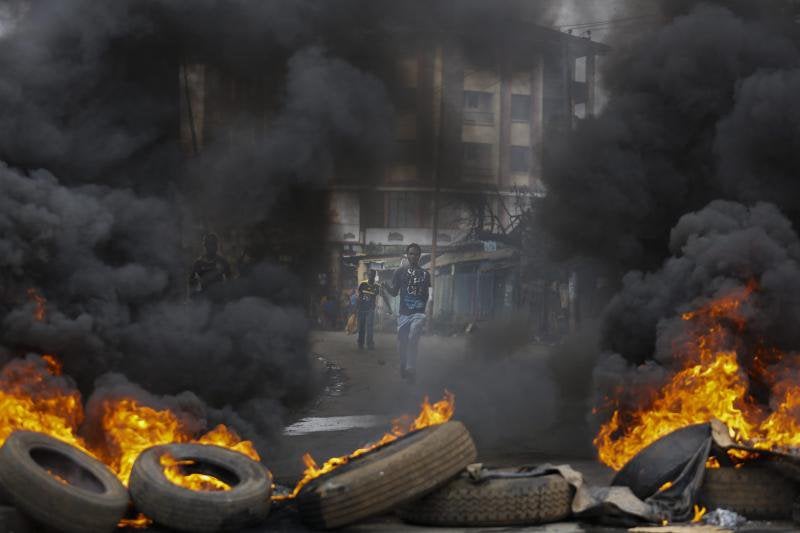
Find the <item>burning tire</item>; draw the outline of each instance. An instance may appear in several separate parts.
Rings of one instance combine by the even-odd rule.
[[[302,489],[297,499],[302,519],[311,526],[319,528],[334,528],[346,525],[367,517],[383,513],[397,506],[420,497],[448,481],[476,458],[476,450],[471,437],[462,423],[453,421],[414,432],[400,439],[366,454],[339,468],[313,481]]]
[[[734,511],[750,519],[788,519],[792,517],[793,504],[798,492],[797,486],[790,480],[774,470],[760,465],[746,464],[741,468],[726,467],[707,469],[703,484],[698,495],[699,504],[710,510],[717,508],[723,508]]]
[[[157,523],[179,531],[198,532],[235,531],[264,520],[269,513],[272,480],[271,475],[263,466],[240,453],[216,446],[196,444],[170,444],[149,448],[138,457],[132,469],[129,487],[132,499],[137,509]],[[167,453],[180,462],[192,463],[182,469],[187,474],[195,473],[208,475],[230,486],[230,490],[219,491],[205,490],[194,490],[176,485],[166,477],[161,461],[162,456]]]
[[[402,520],[417,524],[437,526],[496,526],[531,525],[559,521],[570,515],[573,496],[573,490],[564,478],[558,475],[505,479],[490,479],[479,484],[470,480],[467,473],[440,489],[399,509]]]
[[[711,437],[711,426],[705,423],[685,427],[675,431],[655,441],[635,455],[615,476],[611,484],[615,486],[627,486],[639,498],[643,500],[656,493],[663,484],[674,480],[699,449]]]
[[[35,521],[58,530],[73,533],[111,532],[116,530],[117,524],[126,512],[129,502],[127,491],[114,474],[103,464],[77,448],[44,434],[25,431],[18,431],[11,434],[0,449],[0,484],[10,496],[15,506]]]

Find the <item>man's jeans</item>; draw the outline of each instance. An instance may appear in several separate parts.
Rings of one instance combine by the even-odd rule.
[[[398,350],[400,358],[401,369],[413,372],[416,368],[416,364],[419,340],[424,328],[426,317],[425,313],[417,313],[410,315],[398,315]]]
[[[358,346],[363,347],[366,333],[366,343],[368,347],[374,346],[373,336],[374,320],[374,310],[369,310],[367,311],[358,311]]]

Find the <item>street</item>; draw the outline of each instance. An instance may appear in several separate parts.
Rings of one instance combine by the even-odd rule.
[[[319,462],[333,456],[343,455],[377,438],[391,427],[391,419],[402,414],[416,414],[423,397],[427,394],[432,401],[439,400],[445,387],[456,394],[455,418],[465,423],[470,430],[477,445],[480,462],[497,466],[550,463],[557,464],[568,463],[583,474],[587,484],[608,485],[614,472],[594,460],[582,405],[568,389],[571,384],[580,383],[582,370],[573,367],[571,374],[563,374],[563,365],[553,364],[551,357],[565,355],[546,346],[526,345],[509,352],[499,340],[493,354],[476,355],[469,345],[472,339],[467,336],[444,337],[429,335],[422,338],[417,384],[411,385],[400,379],[393,334],[376,333],[376,349],[359,351],[354,336],[341,332],[315,331],[312,337],[313,353],[319,358],[319,371],[328,373],[327,386],[316,401],[294,416],[284,431],[283,442],[273,456],[264,458],[279,484],[292,486],[302,471],[301,455],[307,451]],[[395,517],[388,515],[350,526],[344,531],[462,531],[466,528],[427,528],[405,524]],[[626,530],[567,522],[538,526],[511,528],[517,531],[560,533],[585,532],[600,533]],[[793,524],[753,522],[747,525],[743,531],[789,532],[798,530]],[[289,531],[298,526],[294,514],[278,508],[270,522]],[[480,528],[479,531],[504,531],[510,528]]]

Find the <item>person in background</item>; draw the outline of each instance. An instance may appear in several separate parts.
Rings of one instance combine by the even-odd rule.
[[[336,329],[337,317],[337,304],[335,296],[329,295],[325,297],[324,296],[322,305],[324,320],[324,325],[325,329],[334,330]]]
[[[408,266],[402,266],[394,272],[391,286],[385,287],[389,294],[400,297],[399,305],[397,337],[401,377],[405,379],[410,383],[414,383],[416,375],[416,365],[419,339],[423,331],[426,319],[425,309],[429,298],[430,280],[430,274],[419,266],[421,247],[415,243],[411,243],[406,249],[406,254],[408,261]]]
[[[230,265],[227,260],[218,253],[219,244],[219,240],[216,234],[212,233],[206,233],[203,237],[203,245],[205,249],[205,253],[196,259],[193,265],[188,281],[188,286],[189,296],[192,297],[206,291],[213,286],[230,280],[232,276]]]
[[[356,289],[350,289],[350,291],[345,294],[343,301],[345,309],[345,330],[347,334],[355,334],[357,330],[357,307],[358,299]]]
[[[367,348],[371,350],[375,349],[373,337],[375,309],[377,296],[380,290],[379,285],[375,282],[376,270],[369,269],[367,279],[359,283],[358,292],[357,310],[358,316],[358,338],[357,343],[359,349],[364,349],[365,339]]]

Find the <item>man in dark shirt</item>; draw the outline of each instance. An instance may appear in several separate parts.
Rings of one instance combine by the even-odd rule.
[[[231,279],[231,269],[229,263],[225,258],[218,254],[218,237],[213,233],[208,233],[203,236],[203,243],[205,250],[205,254],[197,258],[194,263],[188,282],[190,297],[206,291],[213,285],[227,281]]]
[[[398,268],[394,273],[391,287],[387,287],[387,291],[393,296],[399,295],[398,332],[398,350],[400,358],[400,364],[401,376],[412,384],[415,380],[418,343],[423,330],[426,319],[425,310],[429,298],[430,276],[427,271],[419,267],[421,249],[419,245],[413,243],[408,245],[406,251],[408,266]]]
[[[374,314],[377,296],[380,290],[379,286],[375,283],[376,271],[371,269],[368,272],[368,279],[359,283],[357,298],[358,328],[358,348],[363,349],[366,336],[366,344],[369,349],[374,349],[373,335],[374,321]]]

